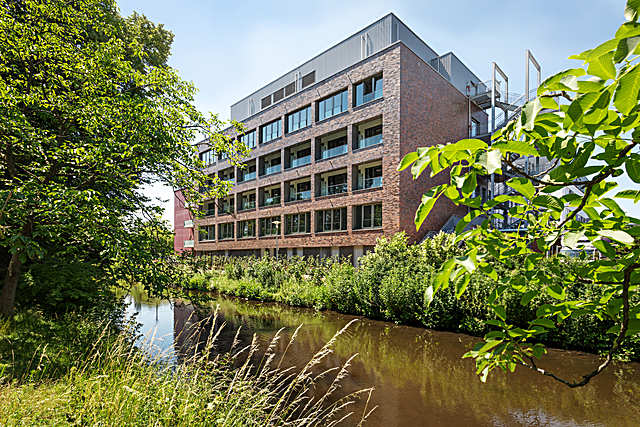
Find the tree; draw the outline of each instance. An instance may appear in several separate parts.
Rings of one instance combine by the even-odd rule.
[[[130,233],[131,225],[139,215],[154,218],[159,211],[141,191],[144,186],[159,181],[183,190],[187,198],[197,203],[202,197],[214,197],[226,188],[216,179],[212,180],[204,174],[193,143],[196,137],[205,136],[216,151],[228,153],[233,160],[247,150],[221,133],[226,124],[216,116],[205,117],[194,105],[195,86],[182,80],[166,63],[173,35],[136,13],[127,19],[121,17],[113,0],[24,0],[3,2],[0,12],[0,237],[0,269],[5,275],[0,298],[0,314],[12,312],[18,282],[23,269],[30,261],[45,256],[83,256],[89,250],[104,259],[125,259],[132,273],[146,271],[135,252],[126,257],[119,256],[140,233]]]
[[[449,172],[450,182],[432,188],[423,197],[415,217],[417,228],[424,221],[438,198],[443,196],[472,209],[456,226],[457,242],[465,242],[466,254],[446,261],[426,294],[428,298],[441,289],[454,285],[458,297],[463,294],[473,272],[484,274],[499,282],[486,302],[496,317],[488,322],[494,329],[466,357],[473,357],[482,380],[495,368],[512,371],[519,365],[551,377],[571,387],[583,386],[608,366],[615,355],[624,350],[625,342],[640,332],[640,220],[623,211],[615,200],[628,199],[640,201],[640,189],[617,190],[617,180],[625,173],[635,183],[640,183],[640,45],[639,2],[629,1],[625,12],[626,22],[618,29],[614,38],[571,58],[583,61],[583,65],[563,71],[545,80],[538,89],[536,98],[525,105],[520,116],[492,135],[490,144],[478,139],[464,139],[451,144],[425,147],[406,155],[397,169],[402,170],[410,166],[415,179],[429,167],[432,175]],[[612,322],[610,348],[599,365],[579,379],[566,379],[538,367],[536,361],[546,350],[536,339],[567,319],[585,315],[592,315]],[[560,277],[563,285],[551,285],[555,273],[538,270],[536,266],[545,253],[559,246],[582,249],[587,239],[602,255],[595,259],[582,252],[582,265],[579,274]],[[510,323],[500,297],[509,287],[522,292],[521,304],[526,306],[541,293],[547,294],[557,302],[541,306],[527,328],[517,327]],[[494,173],[499,177],[508,171],[516,176],[505,181],[512,191],[484,201],[475,191],[479,181]],[[526,267],[525,277],[498,277],[493,263],[507,263],[519,256]],[[533,174],[523,168],[517,160],[523,156],[542,157],[552,161],[549,169]],[[493,221],[503,219],[500,208],[509,202],[508,215],[520,223],[517,232],[502,231],[492,226]],[[586,285],[596,286],[599,292],[593,299],[568,300],[567,290]],[[585,193],[558,195],[558,190],[578,185]],[[479,227],[468,229],[468,225],[477,217],[485,218]],[[521,279],[538,287],[525,292]],[[577,221],[579,211],[590,217],[588,222]]]

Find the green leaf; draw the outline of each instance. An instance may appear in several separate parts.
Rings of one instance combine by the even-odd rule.
[[[614,79],[616,75],[616,71],[613,60],[614,55],[613,51],[605,54],[591,60],[588,67],[587,72],[592,75],[599,77],[606,80],[610,79]]]
[[[534,145],[526,141],[513,140],[515,141],[500,142],[493,144],[492,148],[499,149],[502,153],[506,153],[510,152],[522,155],[539,157],[540,155]]]
[[[503,321],[506,321],[506,308],[503,306],[492,306],[493,311],[494,311],[499,318]]]
[[[449,282],[450,276],[452,271],[455,266],[455,259],[448,259],[443,265],[440,271],[436,275],[433,282],[434,292],[441,288],[446,288]]]
[[[534,205],[547,208],[557,212],[562,212],[563,208],[563,204],[559,200],[559,199],[551,195],[543,194],[544,195],[539,195],[535,197],[532,201]]]
[[[632,22],[637,21],[640,8],[640,0],[627,0],[627,2],[624,11],[624,16],[627,20]]]
[[[417,152],[410,152],[404,156],[397,168],[398,171],[402,171],[408,167],[419,158],[419,156]]]
[[[427,307],[430,306],[431,302],[433,301],[434,291],[433,287],[434,286],[430,285],[425,289],[424,299],[427,306]]]
[[[562,237],[562,242],[563,246],[570,247],[568,248],[574,249],[577,245],[580,239],[584,238],[585,235],[583,231],[575,231],[573,232],[569,232],[565,233]]]
[[[625,190],[618,192],[615,197],[617,198],[621,198],[634,200],[634,203],[637,203],[640,199],[640,190]]]
[[[528,102],[524,107],[521,114],[521,122],[524,129],[529,130],[533,130],[537,114],[543,109],[542,105],[539,99],[535,98],[534,100]]]
[[[480,139],[463,139],[454,143],[448,144],[443,147],[442,151],[445,152],[457,151],[464,150],[468,150],[474,152],[479,150],[488,148],[488,144]]]
[[[617,86],[614,97],[614,105],[620,112],[626,115],[637,105],[638,98],[638,94],[640,90],[640,68],[636,65],[631,70],[621,77]]]
[[[536,290],[533,290],[525,292],[521,298],[520,303],[523,307],[524,306],[528,305],[533,298],[539,294],[540,293]]]
[[[527,178],[521,177],[516,177],[518,178],[513,178],[506,182],[506,185],[514,189],[528,199],[532,199],[535,194],[535,188],[531,182]]]
[[[597,234],[603,237],[606,237],[624,244],[630,245],[634,243],[634,238],[626,232],[622,230],[605,229],[603,230],[597,230]]]
[[[619,63],[623,61],[629,57],[635,51],[638,46],[640,42],[640,37],[636,36],[634,37],[630,37],[620,40],[619,42],[613,58],[615,63]]]
[[[493,173],[500,169],[501,169],[501,152],[498,150],[492,150],[490,151],[484,152],[479,156],[478,163],[486,169],[489,174]]]
[[[625,165],[626,171],[630,179],[636,183],[640,183],[640,155],[633,153],[626,158]]]
[[[461,299],[460,298],[466,289],[470,281],[471,276],[467,274],[461,279],[463,280],[458,280],[456,283],[455,295],[457,299]]]
[[[416,226],[416,230],[418,230],[432,209],[434,205],[441,193],[438,193],[438,195],[434,197],[427,194],[423,195],[421,202],[416,212],[414,222]]]
[[[564,288],[558,285],[552,285],[554,286],[549,286],[545,289],[548,295],[552,297],[553,298],[560,300],[565,300],[566,298],[566,292]]]
[[[554,322],[549,319],[541,318],[543,319],[536,319],[530,322],[533,325],[540,326],[544,327],[548,329],[552,329],[556,328]]]

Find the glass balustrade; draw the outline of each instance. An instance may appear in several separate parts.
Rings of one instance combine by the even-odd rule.
[[[363,148],[375,145],[381,144],[383,143],[382,134],[376,134],[378,135],[374,135],[364,138],[359,139],[359,144],[358,148]]]
[[[309,200],[310,200],[311,196],[311,191],[309,190],[305,190],[307,191],[294,192],[290,193],[290,201]]]
[[[268,206],[279,205],[280,203],[280,196],[274,196],[272,197],[266,197],[262,206]]]
[[[341,183],[343,184],[338,184],[332,185],[322,188],[321,193],[320,195],[323,196],[337,194],[343,193],[347,192],[347,183]]]
[[[290,168],[293,168],[310,164],[311,162],[311,157],[312,156],[309,155],[295,159],[291,159],[290,166]]]
[[[379,177],[375,177],[363,179],[358,189],[366,189],[373,188],[382,187],[382,178],[381,176]]]
[[[281,168],[281,165],[279,164],[277,165],[275,165],[267,167],[264,168],[264,171],[263,175],[268,175],[280,172]]]
[[[343,145],[321,151],[321,159],[325,159],[341,155],[342,154],[346,154],[348,149],[346,144]]]

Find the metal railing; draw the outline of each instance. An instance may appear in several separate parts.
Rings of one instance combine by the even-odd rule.
[[[183,246],[185,248],[193,248],[194,246],[194,240],[185,240]]]
[[[337,156],[343,154],[347,153],[348,149],[347,143],[330,149],[321,150],[320,155],[320,159],[325,159]]]

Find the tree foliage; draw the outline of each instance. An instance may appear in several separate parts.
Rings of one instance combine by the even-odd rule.
[[[629,2],[625,11],[626,22],[618,29],[614,38],[571,58],[583,64],[549,77],[539,86],[536,98],[525,105],[519,117],[494,133],[489,144],[479,139],[465,139],[446,145],[432,145],[407,154],[398,169],[410,168],[415,179],[429,168],[431,176],[441,173],[449,173],[449,182],[432,188],[424,195],[415,217],[416,227],[420,226],[439,197],[446,197],[458,205],[468,206],[471,210],[456,227],[457,240],[466,244],[466,254],[447,260],[438,273],[430,294],[454,285],[457,297],[463,294],[473,272],[481,272],[499,282],[485,302],[498,318],[488,322],[494,329],[465,357],[474,357],[482,381],[495,368],[512,371],[520,364],[573,387],[582,386],[608,366],[614,356],[623,350],[630,337],[640,333],[640,309],[638,291],[640,283],[640,220],[629,215],[617,204],[620,199],[640,200],[640,189],[618,190],[619,177],[626,175],[636,184],[640,183],[640,28],[637,2]],[[540,340],[564,322],[587,315],[613,322],[611,344],[601,364],[579,379],[565,379],[538,367],[536,361],[546,351]],[[546,252],[561,246],[582,250],[587,241],[599,251],[600,257],[589,257],[582,251],[583,262],[577,273],[559,276],[551,270],[537,268]],[[522,292],[520,303],[525,306],[543,293],[555,301],[538,308],[534,319],[525,328],[515,327],[499,297],[510,288]],[[495,172],[514,191],[484,201],[475,191],[479,182]],[[487,255],[506,265],[515,256],[524,257],[526,270],[522,276],[498,276],[492,264],[487,262]],[[551,161],[551,167],[533,175],[516,161],[521,156],[543,157]],[[499,209],[509,202],[508,216],[518,220],[519,228],[516,232],[502,231],[492,226],[493,221],[504,219]],[[593,299],[570,299],[571,290],[585,286],[599,286],[601,296]],[[558,195],[558,190],[577,185],[584,193]],[[478,217],[484,218],[480,226],[468,230],[468,225]],[[579,211],[589,216],[587,222],[577,220]],[[538,285],[539,290],[529,290],[522,282]]]
[[[217,181],[209,182],[208,191],[200,194],[199,189],[208,183],[192,141],[204,135],[215,150],[228,152],[234,159],[246,149],[234,144],[220,132],[227,125],[215,116],[207,117],[194,106],[194,85],[184,81],[166,64],[173,35],[140,15],[122,19],[113,0],[25,0],[3,2],[0,11],[0,219],[0,270],[6,272],[0,300],[0,312],[11,312],[20,273],[25,265],[46,255],[82,257],[89,252],[103,259],[117,258],[124,248],[132,247],[131,223],[136,216],[154,217],[159,211],[140,189],[159,180],[183,191],[188,198],[196,202],[202,197],[214,197],[225,188]],[[133,252],[126,259],[131,272],[144,271],[149,267]]]

